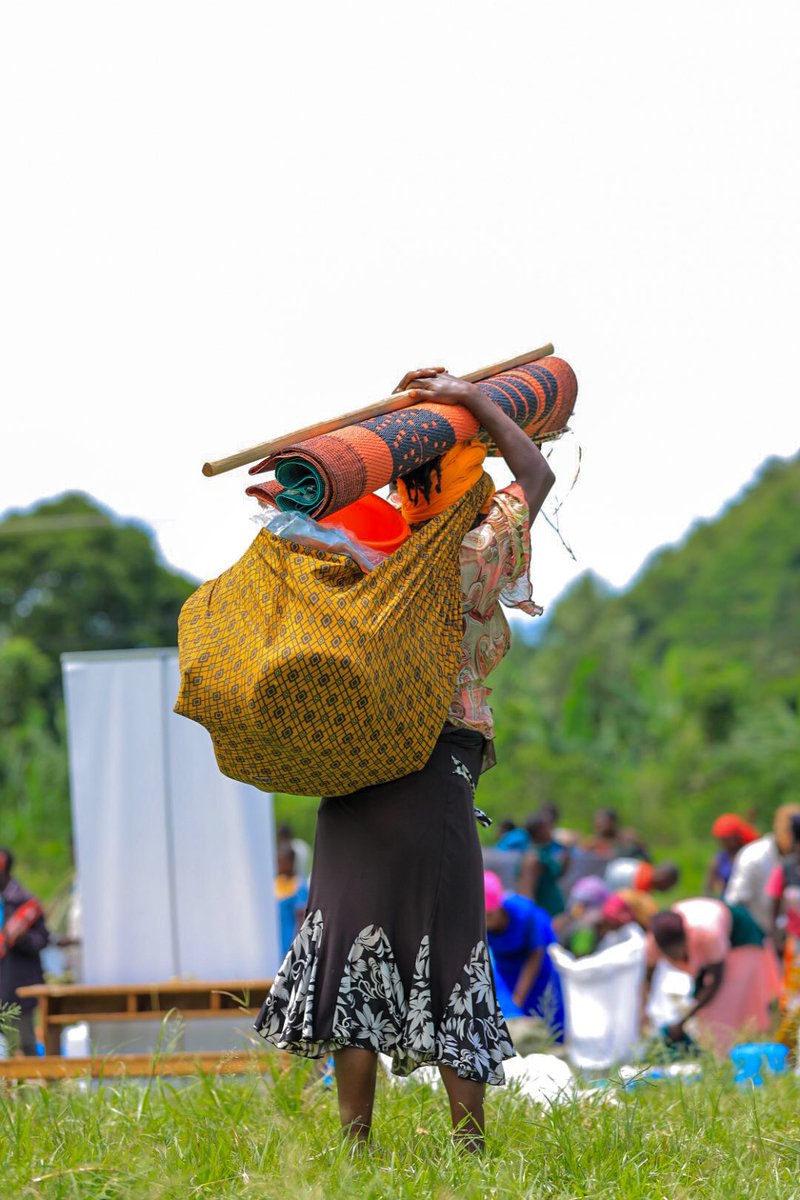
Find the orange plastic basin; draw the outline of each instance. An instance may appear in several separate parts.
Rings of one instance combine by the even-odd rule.
[[[401,512],[387,501],[376,495],[370,494],[328,516],[318,519],[318,524],[343,528],[357,541],[368,547],[387,554],[391,553],[407,540],[411,531]]]

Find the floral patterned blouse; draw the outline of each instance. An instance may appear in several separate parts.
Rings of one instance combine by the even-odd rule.
[[[486,518],[465,536],[460,547],[461,591],[463,622],[462,650],[455,691],[447,716],[448,723],[481,732],[488,741],[494,737],[494,724],[489,702],[491,691],[484,682],[510,648],[510,628],[500,605],[519,608],[531,616],[541,615],[543,609],[532,602],[529,574],[531,553],[529,509],[520,484],[512,483],[509,487],[495,493]]]

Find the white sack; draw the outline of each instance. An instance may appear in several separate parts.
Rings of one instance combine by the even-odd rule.
[[[603,1070],[631,1058],[639,1038],[641,1003],[646,966],[646,941],[638,926],[627,926],[625,938],[612,947],[578,959],[559,945],[549,946],[548,951],[558,971],[562,984],[566,1013],[565,1047],[571,1061],[581,1069]]]

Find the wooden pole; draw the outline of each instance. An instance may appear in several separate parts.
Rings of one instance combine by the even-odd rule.
[[[406,391],[391,396],[366,407],[326,420],[249,448],[219,460],[207,462],[201,467],[204,476],[211,477],[265,458],[291,445],[308,440],[312,437],[333,432],[347,426],[408,407],[417,402],[410,399],[410,393]],[[553,354],[553,345],[549,343],[537,349],[460,377],[466,381],[477,382],[499,373]]]

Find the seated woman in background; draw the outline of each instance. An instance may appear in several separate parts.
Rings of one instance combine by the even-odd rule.
[[[738,1036],[767,1031],[771,1024],[770,1006],[778,995],[778,975],[776,958],[770,945],[764,946],[764,934],[745,909],[710,898],[697,898],[680,902],[668,911],[655,914],[650,921],[650,965],[654,966],[660,956],[695,979],[694,1006],[684,1018],[667,1029],[668,1038],[677,1042],[685,1037],[685,1023],[691,1019],[696,1021],[701,1041],[706,1041],[719,1057],[724,1057]]]
[[[522,1014],[539,1018],[547,1024],[556,1041],[563,1041],[564,1011],[560,980],[546,949],[557,940],[547,913],[525,897],[505,892],[500,878],[488,870],[484,875],[486,902],[486,924],[489,944],[497,974],[511,996],[513,1004]]]

